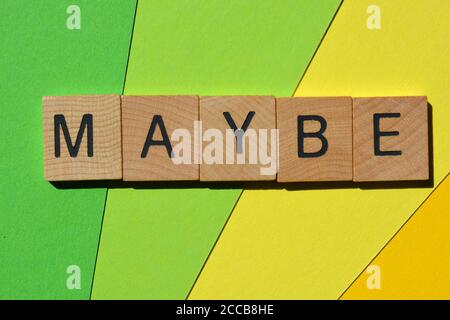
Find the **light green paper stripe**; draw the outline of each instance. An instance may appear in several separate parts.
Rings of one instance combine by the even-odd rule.
[[[298,82],[299,75],[303,74],[339,4],[340,0],[326,1],[235,1],[201,1],[139,2],[128,69],[125,94],[175,94],[228,95],[237,94],[291,96]],[[109,191],[98,257],[92,299],[124,298],[129,299],[185,299],[242,189],[172,188],[162,189],[113,189]]]

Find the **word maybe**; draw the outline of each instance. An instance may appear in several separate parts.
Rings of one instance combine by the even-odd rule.
[[[214,97],[180,96],[130,96],[101,95],[70,97],[43,97],[45,175],[47,180],[75,180],[122,179],[127,181],[186,180],[217,181],[226,180],[277,180],[281,182],[320,181],[368,181],[425,180],[429,178],[428,151],[428,109],[426,97],[386,97],[354,98],[348,97],[276,98],[265,96],[236,96]]]

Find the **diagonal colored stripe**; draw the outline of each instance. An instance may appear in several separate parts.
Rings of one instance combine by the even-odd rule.
[[[95,275],[96,266],[98,258],[98,254],[99,250],[103,224],[108,196],[108,192],[109,190],[107,188],[105,196],[105,200],[103,208],[102,220],[101,221],[100,228],[99,237],[97,245],[97,252],[96,252],[94,268],[92,279],[91,288],[90,292],[89,299],[92,299],[92,292],[94,287]],[[129,44],[127,60],[124,77],[123,81],[122,94],[123,95],[124,94],[128,68],[129,60],[131,49],[132,42],[133,38],[135,21],[136,15],[137,10],[138,0],[136,0],[135,5],[134,12],[133,21],[131,29],[130,43]]]
[[[218,235],[212,247],[199,272],[198,272],[197,276],[190,289],[186,296],[186,301],[189,297],[189,296],[193,289],[194,288],[199,276],[200,276],[203,269],[207,262],[210,255],[213,251],[219,239],[229,220],[232,215],[235,208],[235,207],[239,201],[241,194],[242,196],[242,191],[236,200],[235,205],[232,209],[231,212],[228,217],[224,224],[222,229]]]
[[[380,267],[379,279],[381,287],[375,288],[371,285],[374,274],[372,270],[368,272],[366,267],[346,291],[342,294],[341,299],[450,299],[450,271],[448,267],[450,263],[450,240],[447,233],[450,228],[450,175],[447,176],[415,213],[375,258],[368,265]]]
[[[3,0],[0,4],[0,11],[8,13],[1,19],[2,43],[0,65],[0,80],[2,91],[2,125],[0,129],[0,164],[2,179],[0,198],[0,299],[88,299],[90,291],[106,190],[102,188],[84,189],[83,184],[74,188],[65,188],[61,185],[53,185],[45,181],[43,176],[42,115],[41,98],[45,95],[64,95],[121,93],[133,14],[134,2],[86,1],[75,1],[81,12],[81,30],[70,30],[66,28],[67,10],[72,1],[50,0],[43,1]],[[65,284],[69,275],[65,272],[70,265],[79,266],[81,273],[81,288],[69,290]]]
[[[245,189],[239,194],[238,200],[237,198],[235,205],[231,211],[230,216],[229,214],[228,218],[223,227],[210,251],[210,252],[198,274],[186,298],[186,299],[190,299],[190,295],[196,284],[198,279],[202,273],[203,269],[208,262],[208,260],[211,254],[214,250],[221,236],[227,225],[227,223],[232,215]],[[324,38],[336,15],[339,11],[340,5],[341,7],[342,2],[341,2],[336,10],[336,11],[320,41],[306,68],[300,76],[298,83],[292,95],[294,94],[301,82],[305,73],[306,73],[309,66],[321,44]]]
[[[269,1],[260,1],[256,7],[253,2],[227,1],[176,1],[164,3],[140,2],[137,14],[125,94],[261,94],[290,95],[298,81],[298,73],[305,69],[340,1],[286,1],[280,4]],[[127,189],[110,189],[108,198],[92,298],[185,298],[220,232],[241,191],[231,185],[219,186],[209,189],[197,184],[186,184],[184,189],[155,188],[151,190]],[[300,39],[289,31],[303,29]]]
[[[245,190],[190,295],[192,299],[218,298],[223,299],[285,298],[290,299],[336,299],[373,257],[402,225],[432,190],[429,185],[415,184],[407,188],[340,188],[332,183],[315,185],[299,185],[288,190]],[[376,1],[381,10],[382,27],[379,31],[366,28],[367,10],[372,1],[349,0],[343,2],[339,12],[301,82],[296,94],[304,96],[343,95],[361,96],[380,95],[428,95],[433,111],[434,179],[439,182],[448,171],[449,150],[446,146],[449,138],[450,109],[448,105],[449,67],[448,63],[449,47],[445,39],[449,24],[441,1],[417,1],[409,5],[406,13],[403,3],[395,1]]]

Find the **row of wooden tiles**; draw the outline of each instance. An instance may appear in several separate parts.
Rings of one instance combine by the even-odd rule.
[[[140,96],[93,95],[89,96],[43,97],[44,176],[48,181],[81,180],[165,181],[176,180],[225,181],[274,180],[281,182],[324,181],[372,181],[427,180],[429,175],[428,116],[427,98],[423,96],[405,97],[306,97],[276,98],[269,96]],[[258,142],[256,162],[251,162],[250,146]],[[239,144],[238,129],[246,134]],[[232,143],[224,138],[232,132]],[[253,129],[256,135],[247,137]],[[272,132],[278,133],[274,140]],[[179,162],[173,160],[175,153]]]

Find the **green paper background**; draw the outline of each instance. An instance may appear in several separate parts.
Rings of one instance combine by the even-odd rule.
[[[1,55],[0,64],[1,101],[0,152],[1,183],[0,204],[0,299],[52,299],[89,299],[106,192],[105,188],[91,189],[58,189],[43,179],[42,115],[41,97],[45,95],[61,95],[122,93],[136,1],[79,0],[73,1],[54,0],[50,1],[2,0],[0,4]],[[66,7],[76,3],[81,9],[81,30],[67,30],[66,25]],[[81,290],[70,290],[66,289],[67,267],[73,264],[81,267]]]
[[[339,5],[340,0],[309,1],[303,0],[275,1],[220,1],[139,1],[124,94],[177,94],[224,95],[240,94],[290,96],[294,91]],[[137,299],[185,299],[215,242],[242,189],[219,189],[191,188],[177,188],[140,190],[134,189],[109,189],[95,275],[92,299],[120,298]]]

